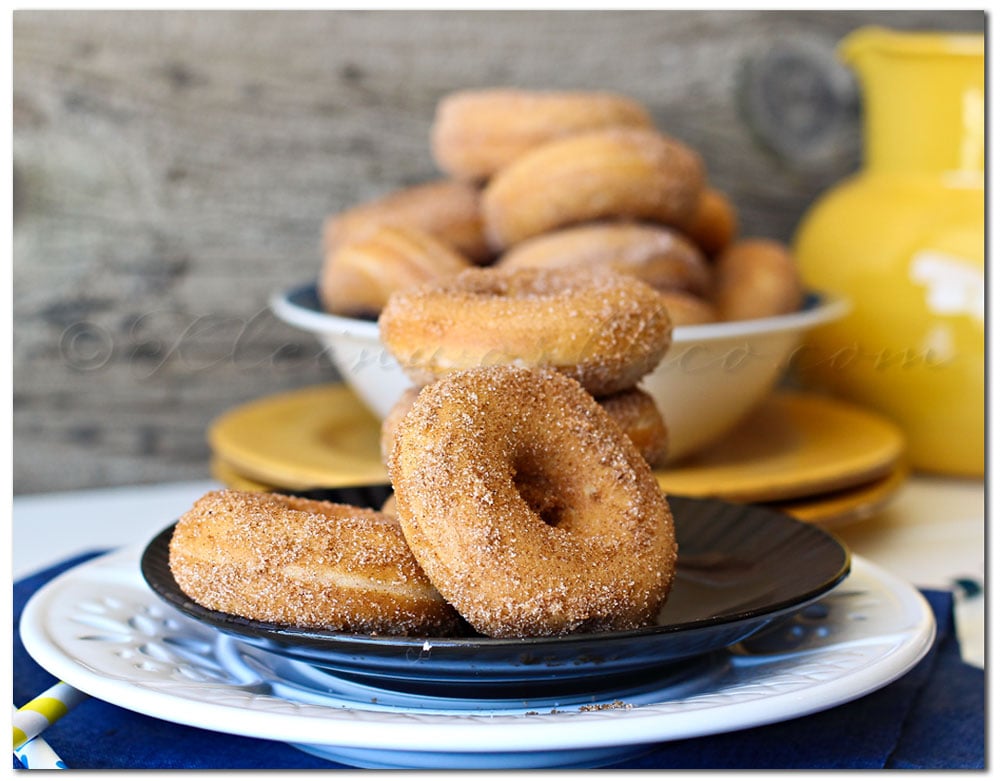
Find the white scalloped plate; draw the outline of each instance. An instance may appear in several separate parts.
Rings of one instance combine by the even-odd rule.
[[[132,710],[182,724],[239,735],[284,741],[329,760],[365,767],[483,768],[572,767],[615,763],[660,742],[726,732],[791,719],[856,699],[893,681],[912,668],[929,649],[934,635],[934,617],[916,589],[856,556],[851,574],[831,593],[790,619],[709,661],[686,683],[651,681],[648,688],[592,703],[507,703],[489,710],[470,709],[467,703],[436,702],[430,707],[414,707],[414,703],[325,688],[310,678],[308,667],[288,668],[166,607],[145,585],[139,571],[139,548],[94,559],[52,580],[28,602],[21,621],[22,638],[29,653],[52,674],[95,697]]]

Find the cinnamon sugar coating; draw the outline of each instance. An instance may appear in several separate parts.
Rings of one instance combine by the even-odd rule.
[[[420,391],[420,387],[411,387],[404,391],[400,397],[383,419],[380,428],[380,451],[383,462],[387,461],[399,424],[416,399]]]
[[[635,387],[595,399],[633,443],[647,462],[654,468],[665,461],[669,439],[667,426],[652,396],[642,389]],[[380,432],[380,449],[383,461],[387,461],[400,423],[419,395],[420,388],[408,388],[382,421]],[[381,511],[395,514],[395,500],[391,497]]]
[[[652,396],[640,388],[631,388],[611,395],[598,398],[598,403],[624,432],[650,466],[655,468],[664,462],[668,452],[669,434],[667,425]]]
[[[634,628],[652,623],[669,591],[676,567],[676,544],[671,511],[648,465],[623,432],[575,380],[551,371],[497,365],[457,373],[423,389],[399,427],[388,465],[395,492],[397,516],[412,551],[433,584],[477,631],[493,637],[525,637]]]
[[[573,377],[595,396],[606,395],[631,387],[659,364],[670,345],[673,325],[658,292],[638,280],[604,270],[590,269],[484,269],[474,268],[444,280],[393,293],[379,318],[381,340],[415,384],[425,385],[452,372],[483,366],[508,364],[552,368]]]
[[[204,495],[178,520],[169,547],[169,567],[180,589],[198,604],[213,610],[257,620],[299,627],[362,633],[445,636],[458,630],[461,620],[431,584],[411,554],[397,522],[393,517],[359,507],[271,494],[220,489]]]

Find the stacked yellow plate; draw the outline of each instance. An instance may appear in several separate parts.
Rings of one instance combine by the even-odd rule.
[[[805,521],[831,526],[866,519],[886,504],[900,486],[905,475],[903,435],[894,424],[868,411],[818,395],[785,392],[774,395],[723,440],[683,463],[655,472],[666,493],[768,504]],[[380,424],[345,385],[331,384],[275,395],[236,408],[216,419],[209,430],[213,476],[225,485],[246,490],[302,490],[388,483],[379,447]]]

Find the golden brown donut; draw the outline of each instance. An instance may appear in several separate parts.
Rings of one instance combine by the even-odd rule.
[[[605,92],[569,91],[533,91],[514,89],[484,89],[452,93],[439,101],[431,133],[432,152],[440,169],[457,178],[467,180],[484,180],[530,149],[555,138],[603,127],[620,126],[652,127],[653,122],[646,109],[632,98]]]
[[[704,179],[703,163],[697,153],[679,141],[650,129],[615,128],[566,137],[545,143],[520,156],[494,176],[483,191],[481,205],[488,240],[498,251],[537,235],[563,227],[589,221],[618,218],[681,225],[692,219]]]
[[[376,228],[388,225],[411,227],[424,231],[451,247],[474,263],[485,264],[491,261],[492,253],[485,238],[480,209],[480,193],[478,189],[466,183],[443,179],[402,188],[331,216],[324,222],[323,239],[324,252],[328,252],[345,243],[366,239]]]
[[[395,491],[398,517],[411,550],[434,585],[477,631],[492,637],[526,637],[636,628],[654,621],[671,587],[676,563],[676,545],[671,511],[647,463],[621,430],[577,382],[556,372],[498,365],[456,373],[424,389],[400,425],[388,466]]]
[[[360,633],[443,636],[455,632],[461,621],[430,583],[409,551],[396,519],[372,510],[267,493],[220,490],[206,494],[178,520],[169,547],[169,567],[179,587],[191,599],[209,609],[256,620],[300,627]]]
[[[376,317],[393,291],[424,282],[454,275],[472,266],[465,258],[429,234],[414,228],[386,225],[375,229],[363,239],[339,245],[326,255],[318,283],[319,297],[324,308],[330,313],[352,317]]]
[[[732,321],[770,317],[797,311],[802,306],[803,290],[793,256],[783,243],[769,239],[754,238],[736,241],[716,261],[716,292],[715,305],[721,320]]]
[[[700,193],[694,213],[689,221],[682,226],[683,231],[710,257],[714,257],[732,243],[738,232],[738,217],[734,206],[725,194],[712,187],[705,187]]]
[[[380,451],[384,462],[386,462],[391,451],[393,441],[400,422],[412,405],[420,391],[420,387],[411,387],[405,391],[383,419],[380,429]]]
[[[500,268],[549,268],[596,265],[636,277],[659,290],[684,290],[702,296],[708,295],[712,286],[711,269],[701,252],[694,244],[677,231],[664,226],[623,222],[582,224],[537,236],[512,247],[495,264]]]
[[[672,291],[661,291],[661,297],[669,313],[675,327],[704,324],[718,322],[719,318],[713,304],[708,300],[683,291],[674,290]]]
[[[636,279],[597,269],[524,269],[511,271],[474,268],[450,278],[393,293],[379,319],[381,341],[416,385],[424,385],[452,372],[480,366],[507,364],[552,367],[575,378],[596,397],[632,387],[658,364],[670,345],[671,321],[657,291]]]
[[[612,395],[598,398],[597,402],[608,415],[624,432],[650,466],[655,468],[663,464],[667,456],[669,439],[667,426],[652,396],[640,388],[631,388]]]

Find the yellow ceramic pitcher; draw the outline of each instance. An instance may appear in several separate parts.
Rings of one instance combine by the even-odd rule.
[[[984,474],[984,241],[984,38],[977,34],[904,33],[865,27],[847,36],[839,53],[858,76],[863,96],[863,168],[827,193],[807,212],[794,242],[803,279],[810,287],[847,296],[854,307],[848,317],[812,332],[799,357],[798,368],[805,382],[879,410],[899,423],[907,435],[909,460],[916,469],[971,476]]]

